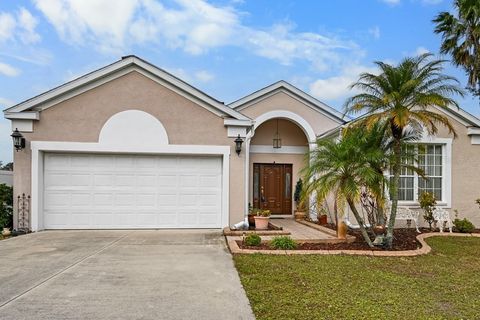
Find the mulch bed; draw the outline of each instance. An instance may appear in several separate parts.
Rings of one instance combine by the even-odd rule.
[[[363,250],[386,251],[386,249],[379,247],[370,248],[363,239],[360,230],[349,230],[347,233],[356,237],[355,242],[331,243],[310,243],[306,242],[298,243],[296,250]],[[419,235],[414,228],[398,228],[394,230],[394,235],[393,248],[387,251],[396,251],[415,250],[421,248],[421,244],[417,241],[416,236]],[[260,246],[247,246],[243,245],[242,241],[238,239],[237,243],[240,249],[267,250],[275,250],[270,247],[268,242],[262,242]],[[432,232],[427,228],[420,228],[421,233],[428,233]],[[480,233],[480,229],[475,229],[474,233]],[[437,230],[433,232],[439,232]]]
[[[356,240],[350,243],[345,242],[341,243],[310,243],[306,242],[298,243],[296,250],[369,250],[384,251],[386,250],[380,247],[370,248],[365,242],[359,230],[349,230],[348,234],[355,236]],[[397,228],[394,233],[394,240],[393,247],[390,251],[394,251],[415,250],[421,247],[420,243],[417,241],[416,237],[418,234],[414,228]],[[237,243],[240,248],[243,249],[272,250],[270,247],[268,242],[263,242],[259,247],[247,246],[244,245],[240,239]],[[429,232],[429,229],[421,229],[422,232]]]

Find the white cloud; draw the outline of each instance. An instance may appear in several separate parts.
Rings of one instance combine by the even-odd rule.
[[[202,70],[195,73],[196,80],[197,79],[202,82],[207,82],[212,81],[215,77],[213,74],[205,70]]]
[[[16,23],[15,19],[12,14],[6,13],[0,13],[0,42],[4,42],[4,41],[12,39],[15,28]]]
[[[307,60],[318,70],[323,70],[340,61],[345,53],[356,55],[362,54],[357,45],[350,41],[345,41],[318,33],[297,32],[291,23],[282,23],[263,29],[254,28],[244,25],[241,20],[242,13],[229,6],[212,5],[204,0],[177,0],[166,2],[155,0],[118,0],[113,7],[110,0],[34,0],[37,8],[42,12],[55,28],[62,39],[76,45],[95,46],[97,50],[111,52],[123,52],[135,45],[152,44],[180,50],[193,55],[198,55],[219,47],[232,46],[249,51],[259,56],[274,60],[287,66],[295,60]]]
[[[28,44],[39,42],[41,38],[39,34],[35,30],[38,23],[37,19],[27,10],[25,8],[21,8],[18,14],[18,25],[20,30],[19,37],[23,43]]]
[[[20,74],[20,71],[17,69],[7,64],[0,62],[0,74],[6,75],[7,76],[12,77],[16,76]]]
[[[376,68],[359,65],[355,65],[351,66],[345,66],[340,75],[330,77],[323,79],[319,79],[310,84],[310,93],[321,100],[335,100],[344,98],[357,92],[356,90],[350,90],[350,85],[357,81],[360,74],[364,72],[374,73],[378,72]]]
[[[370,28],[368,31],[369,34],[373,36],[374,39],[379,39],[381,35],[380,30],[381,29],[377,26]]]
[[[104,49],[118,48],[123,46],[124,40],[124,35],[132,18],[139,1],[135,0],[117,0],[113,6],[112,1],[106,0],[34,0],[36,7],[45,15],[48,20],[55,28],[63,40],[69,42],[77,44],[85,42],[94,42],[99,48]],[[106,42],[106,47],[102,44]]]
[[[422,46],[419,46],[415,51],[415,55],[421,55],[426,53],[430,53],[430,50],[429,50]]]
[[[0,42],[5,42],[9,40],[18,40],[24,44],[31,44],[40,41],[40,36],[35,30],[38,22],[36,18],[25,8],[21,7],[16,14],[16,16],[12,13],[0,13]]]

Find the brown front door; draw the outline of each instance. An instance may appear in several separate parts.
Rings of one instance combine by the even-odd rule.
[[[292,214],[292,164],[259,164],[255,163],[253,173],[253,207],[258,208],[266,209],[270,210],[272,214],[284,214],[288,215]]]

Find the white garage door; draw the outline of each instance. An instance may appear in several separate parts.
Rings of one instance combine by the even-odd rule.
[[[68,154],[46,153],[44,159],[44,186],[43,221],[45,229],[103,229],[126,228],[221,228],[222,178],[222,157],[174,156],[107,155],[93,154]]]

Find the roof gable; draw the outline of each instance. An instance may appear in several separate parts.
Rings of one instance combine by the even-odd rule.
[[[5,117],[9,119],[28,119],[39,120],[39,111],[43,110],[82,93],[133,71],[136,71],[194,102],[219,116],[241,120],[249,120],[249,118],[237,111],[230,108],[224,104],[180,79],[148,62],[135,56],[127,56],[118,61],[73,80],[41,94],[4,110]]]
[[[283,92],[288,95],[303,102],[318,112],[341,124],[345,123],[344,116],[341,112],[338,111],[301,90],[285,81],[282,80],[257,91],[231,103],[228,106],[237,111],[240,111],[250,106],[263,99],[279,92]]]

